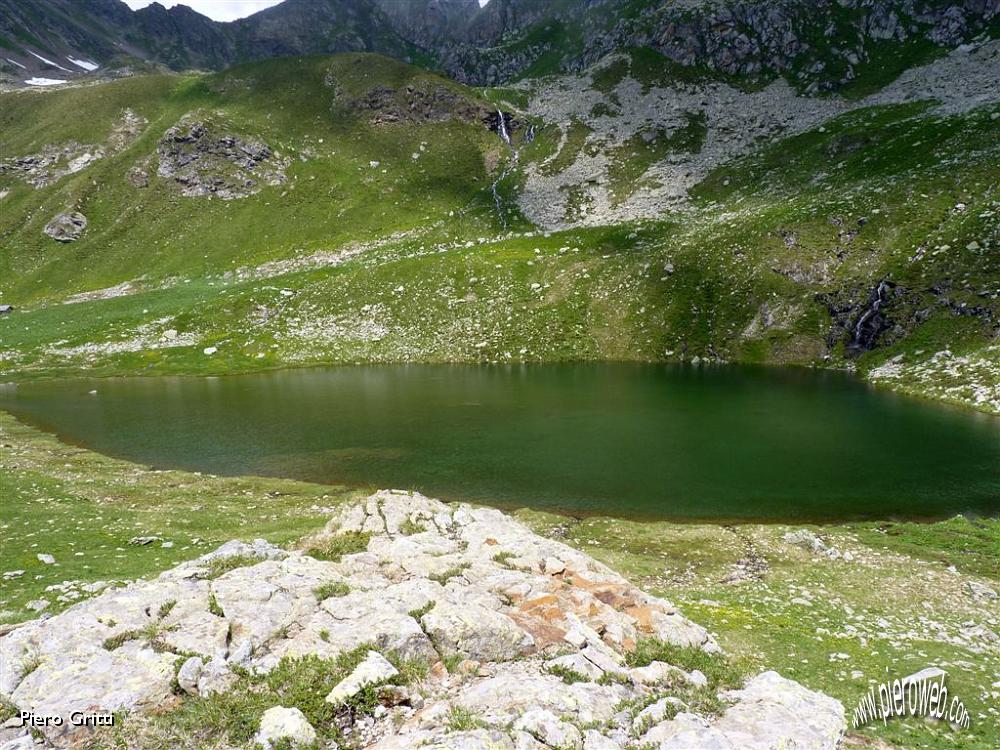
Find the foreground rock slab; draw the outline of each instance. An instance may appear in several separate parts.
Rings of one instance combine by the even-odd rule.
[[[727,696],[721,716],[697,716],[674,694],[707,689],[705,675],[662,662],[631,668],[625,656],[646,639],[712,653],[720,650],[708,631],[678,613],[671,603],[642,591],[603,564],[559,542],[539,536],[498,510],[444,504],[417,494],[383,491],[340,511],[301,551],[284,551],[262,541],[234,542],[149,580],[110,590],[50,618],[33,621],[0,638],[0,698],[37,715],[68,716],[73,710],[128,712],[160,709],[182,695],[207,697],[234,689],[240,673],[268,673],[284,659],[310,655],[331,659],[365,646],[369,654],[326,698],[337,705],[363,690],[379,690],[381,707],[350,730],[355,745],[380,748],[621,748],[645,745],[664,748],[835,748],[846,726],[842,705],[774,673],[763,673]],[[264,714],[257,744],[290,741],[308,744],[308,722],[295,706],[275,706]],[[386,657],[429,665],[428,677],[413,685],[399,686],[400,673]],[[67,725],[44,728],[47,743],[62,746],[74,739]]]

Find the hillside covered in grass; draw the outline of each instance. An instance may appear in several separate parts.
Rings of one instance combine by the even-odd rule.
[[[471,89],[401,63],[370,55],[288,58],[243,65],[212,75],[151,75],[43,92],[21,91],[0,94],[3,158],[0,167],[0,302],[16,309],[0,318],[0,353],[5,378],[66,374],[215,373],[328,362],[645,360],[738,361],[847,367],[901,390],[1000,412],[998,208],[999,91],[988,82],[1000,59],[994,42],[919,67],[867,99],[803,98],[782,81],[753,86],[693,76],[648,53],[611,56],[581,74],[533,80],[503,89]]]

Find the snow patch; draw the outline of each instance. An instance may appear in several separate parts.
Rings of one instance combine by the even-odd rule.
[[[24,65],[19,62],[8,57],[7,56],[6,61],[22,69],[28,69]]]
[[[24,81],[25,84],[35,86],[49,86],[67,83],[68,81],[57,79],[53,79],[41,77],[34,77]]]
[[[62,66],[28,49],[28,53],[45,63],[58,69],[70,73],[74,72],[73,71]]]
[[[96,63],[86,60],[73,58],[72,56],[67,56],[68,60],[75,65],[87,71],[91,72],[98,69],[100,66]]]

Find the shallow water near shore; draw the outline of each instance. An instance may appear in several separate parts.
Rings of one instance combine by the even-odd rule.
[[[31,382],[0,389],[0,408],[73,444],[153,466],[232,475],[255,474],[364,486],[415,489],[436,497],[585,515],[597,514],[640,519],[833,521],[862,518],[940,519],[958,513],[1000,515],[1000,419],[879,392],[841,373],[729,366],[704,368],[661,365],[575,364],[510,366],[416,365],[316,368],[214,378],[165,377]]]

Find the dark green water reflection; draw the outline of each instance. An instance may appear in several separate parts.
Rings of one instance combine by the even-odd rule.
[[[960,512],[1000,514],[1000,420],[879,392],[836,373],[730,367],[704,369],[610,364],[505,367],[449,366],[397,366],[308,369],[219,378],[148,378],[38,382],[0,389],[0,406],[29,422],[94,450],[159,467],[176,467],[222,474],[264,474],[324,482],[418,489],[430,495],[499,505],[644,518],[832,520],[865,517],[941,518]]]

